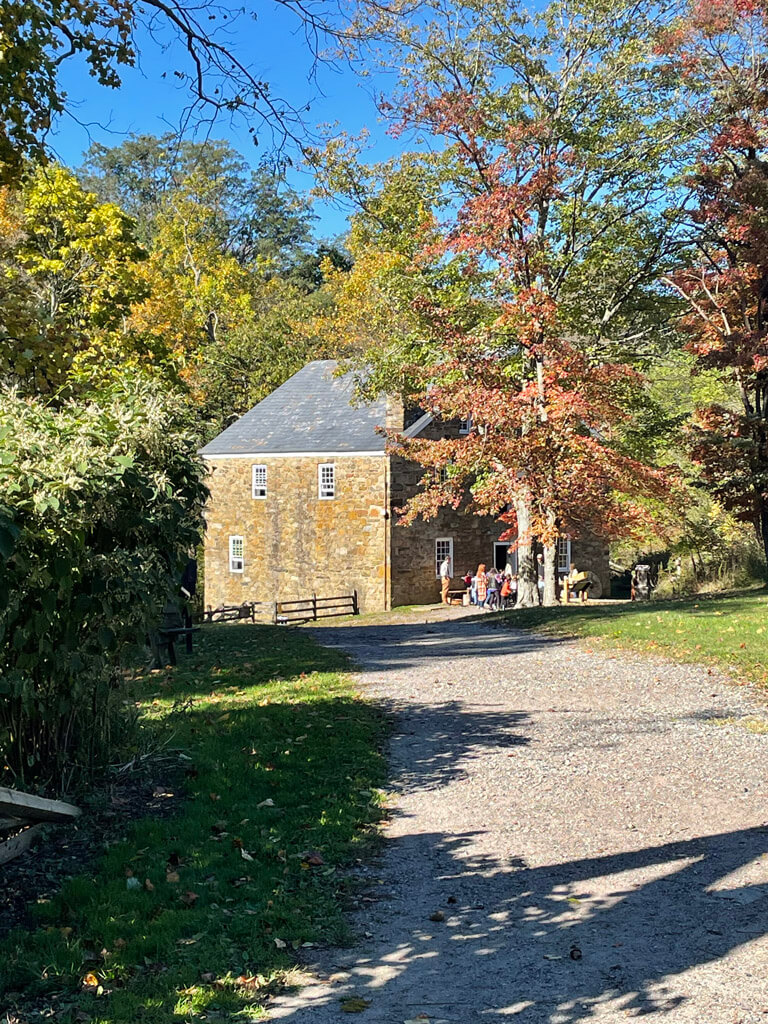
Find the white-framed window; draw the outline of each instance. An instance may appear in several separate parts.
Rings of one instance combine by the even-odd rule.
[[[330,463],[326,464],[320,464],[318,467],[318,497],[321,499],[331,499],[335,498],[335,464]]]
[[[244,538],[241,536],[229,536],[229,564],[230,572],[242,573],[244,570]]]
[[[452,577],[453,573],[453,538],[437,538],[435,541],[435,573],[436,577],[440,577],[440,567],[446,556],[449,560],[449,572]]]
[[[459,425],[459,434],[464,435],[469,434],[472,428],[472,418],[470,414],[467,418],[460,420]]]
[[[571,543],[570,538],[562,537],[557,540],[557,572],[560,574],[568,574],[570,570],[571,556]]]
[[[267,465],[252,465],[252,497],[255,499],[265,499],[267,496]]]

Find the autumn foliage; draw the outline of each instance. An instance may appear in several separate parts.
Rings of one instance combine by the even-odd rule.
[[[715,5],[696,5],[678,33],[673,51],[688,73],[712,73],[712,90],[706,96],[707,111],[714,124],[690,183],[695,201],[693,220],[694,260],[667,278],[667,283],[686,301],[689,310],[683,321],[688,346],[701,370],[715,369],[731,378],[736,399],[732,406],[716,403],[697,409],[690,428],[691,450],[707,484],[724,507],[754,527],[768,556],[768,162],[768,123],[760,63],[768,42],[768,9],[761,3],[722,0]]]
[[[498,516],[509,527],[506,537],[517,540],[522,580],[518,603],[533,601],[532,543],[535,537],[545,549],[549,599],[554,600],[554,548],[558,538],[588,530],[607,539],[630,534],[647,521],[647,505],[637,500],[668,493],[668,478],[622,451],[619,427],[626,421],[629,391],[640,386],[640,376],[630,366],[589,354],[565,330],[560,316],[557,288],[558,240],[548,228],[547,217],[567,192],[567,177],[576,155],[566,146],[550,145],[547,124],[512,124],[499,139],[470,94],[448,94],[408,107],[405,119],[416,117],[453,143],[463,172],[474,186],[439,240],[431,243],[423,258],[462,258],[467,272],[487,280],[487,316],[479,329],[467,331],[441,307],[422,309],[438,355],[426,365],[410,367],[410,378],[420,379],[422,389],[412,397],[444,420],[470,420],[467,436],[436,441],[420,439],[395,441],[400,452],[425,467],[424,491],[409,502],[403,520],[434,516],[442,506],[462,507],[469,493],[472,510]]]

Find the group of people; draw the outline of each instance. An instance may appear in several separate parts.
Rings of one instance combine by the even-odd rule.
[[[512,564],[508,561],[503,570],[493,567],[488,569],[485,563],[479,564],[475,575],[470,571],[466,572],[462,578],[468,592],[470,604],[491,610],[506,609],[513,607],[517,601],[518,583],[518,576],[513,570]],[[588,573],[579,571],[574,563],[571,563],[569,575],[561,581],[565,601],[568,601],[569,594],[576,594],[582,602],[586,602],[591,582]],[[447,557],[440,565],[441,595],[443,603],[450,604],[450,586],[451,578],[450,561]],[[544,569],[542,556],[538,554],[537,559],[537,580],[540,604],[542,602],[544,587]]]
[[[486,569],[485,564],[481,563],[474,575],[469,571],[464,575],[463,580],[469,593],[470,604],[492,610],[513,607],[517,597],[518,575],[494,568]]]

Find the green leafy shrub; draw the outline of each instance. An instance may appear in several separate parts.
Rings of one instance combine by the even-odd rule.
[[[54,409],[35,399],[24,400],[14,394],[0,396],[0,766],[15,779],[59,784],[65,770],[102,763],[128,710],[120,680],[129,653],[157,621],[166,596],[177,587],[181,564],[199,540],[205,491],[202,466],[192,440],[184,433],[172,402],[147,382],[125,383],[86,403]]]

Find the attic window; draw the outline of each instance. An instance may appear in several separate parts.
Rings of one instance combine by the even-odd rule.
[[[318,467],[318,497],[321,499],[331,499],[335,498],[335,464],[320,464]]]
[[[266,465],[252,465],[252,497],[255,499],[265,499],[267,496],[267,469]]]
[[[244,570],[244,538],[241,536],[229,536],[229,562],[230,572],[242,573]]]

